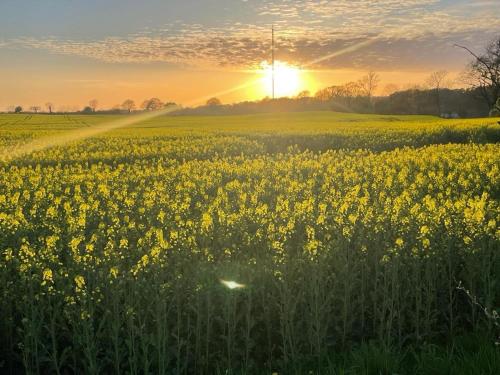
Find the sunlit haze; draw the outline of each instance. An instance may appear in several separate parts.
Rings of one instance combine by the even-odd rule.
[[[281,61],[276,61],[274,67],[270,64],[266,62],[262,62],[261,69],[262,76],[260,89],[261,89],[265,95],[271,97],[273,94],[273,85],[274,87],[274,94],[276,97],[291,96],[297,95],[301,89],[307,89],[308,85],[307,79],[301,70],[298,68]]]

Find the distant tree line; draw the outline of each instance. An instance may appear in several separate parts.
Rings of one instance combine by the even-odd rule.
[[[500,110],[500,97],[498,103],[491,108],[481,97],[480,88],[464,88],[456,89],[444,88],[438,85],[434,87],[416,87],[397,91],[384,96],[374,96],[373,91],[376,87],[373,83],[363,87],[359,81],[336,86],[329,86],[313,94],[308,91],[302,91],[297,96],[274,99],[266,98],[256,101],[248,101],[231,104],[224,104],[217,98],[211,98],[204,105],[193,108],[183,108],[175,109],[176,104],[172,102],[164,102],[157,98],[146,99],[138,108],[133,100],[127,99],[121,105],[108,109],[98,109],[96,101],[76,113],[91,115],[96,114],[128,114],[146,111],[155,111],[167,108],[172,108],[171,115],[230,115],[275,112],[330,111],[359,113],[432,115],[447,117],[484,117],[490,115],[499,116]],[[50,103],[45,113],[58,113],[54,111],[54,105]],[[23,113],[23,108],[18,106],[10,110],[15,113]],[[33,106],[29,109],[33,113],[39,113],[41,107]]]
[[[172,102],[163,102],[158,98],[154,97],[149,99],[144,100],[138,108],[134,100],[130,99],[126,99],[122,104],[116,105],[110,109],[101,110],[97,111],[98,113],[103,114],[124,114],[122,113],[130,114],[134,112],[141,111],[155,111],[177,105],[176,103]],[[96,100],[89,103],[81,112],[83,114],[91,114],[96,113],[97,104],[98,104]]]
[[[387,96],[373,97],[354,92],[352,83],[342,86],[333,86],[320,90],[314,96],[304,92],[293,98],[280,98],[272,100],[268,98],[258,101],[250,101],[233,104],[221,105],[207,105],[194,108],[185,108],[171,113],[175,115],[223,115],[277,112],[312,111],[328,111],[383,114],[419,115],[433,115],[447,117],[484,117],[490,115],[490,109],[487,104],[479,99],[477,89],[452,89],[444,88],[439,90],[439,100],[435,89],[413,88],[395,92]],[[492,116],[496,113],[492,111]]]

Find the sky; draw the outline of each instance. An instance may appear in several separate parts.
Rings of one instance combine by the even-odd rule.
[[[108,108],[129,98],[140,104],[145,98],[154,97],[191,106],[211,96],[218,96],[224,102],[258,99],[270,94],[270,86],[262,67],[264,61],[270,62],[271,25],[275,25],[276,59],[296,69],[300,78],[287,94],[306,89],[313,92],[323,87],[341,84],[357,79],[370,70],[378,72],[381,78],[380,92],[386,85],[394,84],[400,87],[421,83],[433,71],[448,70],[451,77],[458,75],[470,60],[468,54],[452,45],[459,42],[478,52],[489,41],[500,34],[499,0],[181,0],[0,0],[0,110],[15,105],[32,106],[52,102],[58,109],[74,109],[82,107],[95,97],[102,108]]]

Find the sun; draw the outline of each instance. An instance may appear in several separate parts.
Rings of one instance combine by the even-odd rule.
[[[288,97],[297,95],[301,89],[303,81],[302,76],[302,71],[298,68],[281,61],[275,61],[274,72],[274,89],[275,97]],[[273,69],[272,65],[264,61],[261,65],[261,72],[262,76],[261,83],[262,88],[266,95],[270,97],[272,96],[273,76]]]

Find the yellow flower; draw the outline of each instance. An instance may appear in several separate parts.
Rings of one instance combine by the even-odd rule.
[[[60,238],[56,235],[51,235],[46,238],[46,243],[48,248],[50,249],[54,249],[59,239]]]
[[[202,217],[202,221],[201,226],[202,230],[207,231],[210,229],[213,224],[212,218],[210,214],[208,213],[203,213]]]
[[[110,271],[110,275],[114,278],[116,278],[118,275],[118,268],[116,267],[111,267]]]
[[[495,219],[490,219],[492,220],[489,220],[488,224],[488,228],[493,229],[491,230],[495,230],[497,228],[496,221]]]
[[[128,239],[124,238],[122,238],[121,240],[120,238],[119,248],[126,249],[128,246]]]
[[[42,285],[46,285],[44,284],[48,282],[53,282],[53,274],[51,269],[47,268],[46,267],[43,271],[43,275],[42,277],[43,281]]]
[[[404,242],[405,241],[401,238],[397,238],[395,242],[397,246],[401,246],[399,247],[403,246]]]
[[[153,247],[150,252],[151,256],[153,259],[157,258],[160,253],[160,248],[158,247]]]
[[[74,281],[76,285],[76,290],[79,291],[83,290],[85,286],[85,280],[83,276],[79,275],[77,275],[74,279]]]
[[[48,208],[46,212],[47,217],[51,218],[55,218],[57,216],[57,212],[55,207],[53,206],[52,206]]]
[[[14,259],[13,254],[13,250],[10,248],[9,248],[4,251],[5,259],[6,262],[10,261]]]

